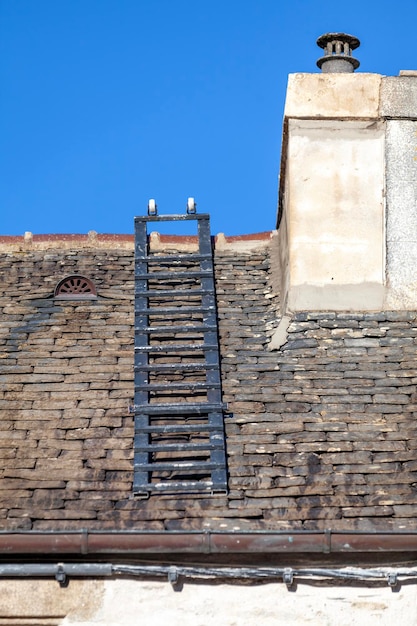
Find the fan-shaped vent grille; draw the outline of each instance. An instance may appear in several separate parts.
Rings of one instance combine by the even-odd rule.
[[[59,282],[55,290],[55,298],[62,298],[72,299],[76,298],[95,298],[97,295],[95,287],[92,281],[83,276],[77,275],[73,275],[65,278]]]

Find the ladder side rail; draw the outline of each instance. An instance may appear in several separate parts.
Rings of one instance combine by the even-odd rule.
[[[147,348],[149,344],[149,336],[142,331],[149,323],[149,315],[143,315],[142,311],[148,309],[148,298],[146,294],[148,290],[148,279],[143,277],[148,271],[147,254],[148,256],[147,227],[146,222],[135,220],[135,254],[136,258],[135,265],[135,348]],[[146,429],[150,424],[149,414],[135,409],[134,428],[135,433],[134,454],[134,475],[133,488],[134,492],[140,492],[149,481],[149,472],[143,468],[150,462],[150,454],[142,449],[149,445],[150,434]],[[149,364],[149,352],[145,350],[135,350],[134,360],[135,406],[146,406],[149,401],[149,393],[142,388],[149,382],[148,368]]]
[[[206,370],[206,379],[208,384],[213,386],[207,392],[207,398],[208,402],[219,404],[219,410],[208,414],[208,421],[211,426],[220,429],[210,432],[210,443],[213,447],[210,453],[210,458],[215,467],[212,471],[213,490],[224,492],[227,488],[227,474],[225,445],[224,418],[222,408],[222,395],[220,365],[220,350],[218,332],[217,306],[215,295],[214,264],[209,219],[198,222],[198,227],[200,247],[200,252],[206,254],[211,252],[211,261],[201,260],[201,270],[210,269],[210,276],[205,276],[201,278],[202,289],[207,292],[202,298],[202,306],[207,307],[210,311],[205,319],[210,327],[215,326],[215,330],[208,330],[204,336],[204,341],[209,345],[216,345],[215,349],[206,350],[206,363],[217,367]]]

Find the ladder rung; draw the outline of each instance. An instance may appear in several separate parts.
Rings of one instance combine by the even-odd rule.
[[[192,425],[188,424],[174,425],[152,426],[140,427],[137,432],[144,433],[167,434],[200,434],[206,432],[213,432],[217,431],[221,434],[223,434],[223,426],[217,426],[206,423],[207,424],[200,424]]]
[[[139,274],[136,278],[138,280],[150,280],[154,279],[157,281],[164,280],[190,278],[212,277],[214,273],[210,270],[198,271],[193,270],[187,271],[177,271],[163,272],[161,271],[149,273],[143,273]]]
[[[215,483],[212,481],[203,481],[199,482],[195,481],[168,481],[170,482],[148,483],[142,483],[134,484],[133,490],[136,495],[140,495],[143,493],[143,497],[148,497],[149,492],[167,492],[171,491],[180,492],[189,492],[209,491],[212,493],[217,493],[222,495],[226,495],[227,489],[226,481],[219,483]]]
[[[194,221],[199,220],[204,221],[208,221],[209,217],[208,213],[188,213],[184,214],[170,214],[154,215],[136,216],[134,219],[135,222],[154,222],[177,221]]]
[[[165,346],[164,345],[144,346],[136,346],[134,351],[143,352],[159,353],[170,352],[179,352],[200,351],[217,350],[218,346],[214,344],[203,344],[200,343],[196,344],[181,344]]]
[[[194,391],[212,389],[216,389],[220,388],[220,383],[215,383],[211,384],[204,382],[188,382],[190,383],[183,382],[179,383],[169,382],[162,384],[156,384],[151,383],[142,385],[136,385],[135,389],[139,391],[166,391],[187,390]]]
[[[156,364],[135,366],[134,371],[164,372],[183,371],[199,371],[219,369],[219,366],[216,364],[206,364],[204,361],[199,363],[180,363],[160,364]]]
[[[135,315],[151,315],[184,314],[195,313],[202,314],[216,311],[215,310],[215,306],[209,307],[194,306],[184,307],[180,305],[176,307],[159,307],[145,308],[141,309],[137,308],[135,310]]]
[[[210,490],[214,488],[212,481],[204,481],[200,482],[194,481],[178,481],[174,482],[147,483],[142,483],[134,484],[133,489],[134,492],[147,491],[174,491],[183,490],[188,491],[191,489],[194,491],[199,491]]]
[[[205,295],[214,294],[214,289],[208,289],[204,290],[200,289],[194,289],[178,290],[174,289],[166,290],[163,289],[159,290],[153,290],[136,291],[135,296],[140,296],[156,298],[163,297],[168,297],[175,298],[173,297],[194,296],[201,296]]]
[[[176,444],[172,443],[160,444],[151,444],[147,446],[135,446],[135,450],[139,452],[165,452],[176,451],[180,452],[195,451],[208,451],[222,449],[222,442],[220,441],[218,445],[211,443],[202,444],[190,443],[180,443]]]
[[[218,413],[222,413],[227,407],[227,405],[223,403],[212,403],[203,402],[199,403],[168,403],[133,405],[132,408],[136,414],[155,415],[178,415],[183,413],[188,415],[192,414],[201,415],[199,414]]]
[[[174,332],[178,333],[197,332],[202,333],[206,331],[208,332],[217,330],[217,325],[209,325],[199,324],[192,326],[182,325],[160,326],[147,326],[143,328],[135,327],[135,332],[142,333],[165,333]]]
[[[225,466],[222,464],[216,463],[209,461],[171,461],[169,462],[159,462],[140,464],[140,469],[147,471],[186,471],[192,472],[196,470],[216,470]]]
[[[182,262],[195,261],[208,260],[212,260],[212,254],[201,254],[196,252],[195,254],[191,253],[187,254],[177,254],[173,253],[170,255],[155,255],[155,254],[139,256],[141,255],[136,255],[136,261],[146,261],[152,263],[170,263],[179,264]]]

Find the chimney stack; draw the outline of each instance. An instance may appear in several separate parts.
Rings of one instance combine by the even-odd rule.
[[[318,63],[323,73],[297,73],[289,76],[285,108],[278,219],[278,233],[283,313],[295,311],[356,311],[417,310],[417,209],[417,73],[409,70],[397,76],[384,76],[372,73],[353,73],[359,62],[351,56],[351,50],[359,46],[359,41],[349,35],[327,34],[319,38],[319,44],[327,53]]]

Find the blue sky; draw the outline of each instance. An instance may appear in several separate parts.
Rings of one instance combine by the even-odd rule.
[[[413,0],[351,0],[347,3],[310,0],[81,0],[0,0],[0,217],[0,234],[47,233],[85,233],[92,229],[104,233],[133,233],[133,216],[146,213],[148,198],[156,198],[160,213],[184,213],[188,195],[196,198],[199,212],[211,213],[212,233],[241,234],[269,230],[275,227],[282,119],[288,73],[319,71],[315,63],[321,52],[314,42],[324,32],[344,31],[359,37],[361,46],[354,55],[362,62],[358,71],[397,75],[400,69],[417,69],[416,46],[417,1]]]

